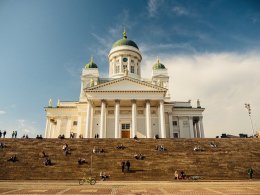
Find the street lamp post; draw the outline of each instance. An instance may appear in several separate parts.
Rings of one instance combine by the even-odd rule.
[[[249,117],[250,117],[251,125],[253,136],[254,138],[254,129],[251,115],[251,108],[249,103],[245,103],[245,107],[248,111]]]

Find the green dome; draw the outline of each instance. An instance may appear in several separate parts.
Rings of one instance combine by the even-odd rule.
[[[159,62],[159,59],[158,59],[156,64],[153,65],[153,70],[162,69],[166,69],[164,65]]]
[[[98,68],[97,64],[94,63],[93,58],[92,56],[91,59],[89,63],[85,65],[86,70],[87,69],[92,68]]]
[[[123,36],[124,34],[123,39],[121,39],[117,41],[113,44],[112,48],[119,46],[125,46],[123,45],[130,46],[134,47],[138,49],[139,49],[137,45],[134,41],[130,40],[127,39],[126,33],[124,30]]]

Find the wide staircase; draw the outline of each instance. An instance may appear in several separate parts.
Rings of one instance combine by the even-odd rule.
[[[206,180],[225,180],[248,179],[247,171],[250,166],[254,171],[254,178],[260,178],[260,140],[248,138],[235,138],[233,139],[140,139],[136,141],[132,139],[31,139],[0,139],[0,142],[4,142],[8,147],[0,149],[0,180],[72,180],[81,178],[84,174],[96,176],[98,179],[100,171],[103,171],[110,175],[109,180],[163,180],[165,181],[174,180],[174,170],[184,170],[187,175],[194,176],[200,176]],[[46,167],[43,163],[44,159],[38,155],[43,151],[46,153],[54,164]],[[121,162],[128,160],[131,162],[130,172],[122,173],[121,166]],[[71,154],[65,156],[61,148],[66,142],[69,146]],[[105,152],[96,154],[91,153],[94,147],[103,148]],[[135,153],[140,153],[145,156],[145,160],[137,160],[133,157]],[[163,152],[155,150],[156,145],[162,145],[168,150]],[[78,158],[85,158],[88,162],[82,165],[78,165]],[[17,156],[18,162],[12,162],[6,161],[13,155]],[[194,146],[199,146],[206,151],[193,151]],[[126,147],[123,151],[115,148],[122,143]],[[208,143],[213,142],[218,146],[213,149]]]

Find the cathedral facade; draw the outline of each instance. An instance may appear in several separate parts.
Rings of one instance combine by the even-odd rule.
[[[57,106],[53,106],[51,100],[48,107],[45,107],[46,119],[45,138],[56,138],[60,135],[65,135],[66,139],[72,135],[77,138],[81,137],[86,138],[94,138],[97,134],[99,138],[132,138],[136,136],[139,138],[152,138],[157,135],[161,138],[204,138],[203,119],[202,114],[205,108],[201,108],[199,100],[196,107],[192,107],[190,101],[185,102],[172,101],[169,92],[169,78],[167,68],[158,60],[152,67],[152,75],[150,79],[145,79],[141,77],[141,67],[142,55],[136,43],[128,38],[125,31],[122,38],[114,43],[108,55],[109,63],[109,78],[101,78],[99,75],[99,70],[92,57],[88,64],[82,69],[81,82],[81,88],[79,101],[58,101]]]

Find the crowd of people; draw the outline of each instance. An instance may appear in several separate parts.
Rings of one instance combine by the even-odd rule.
[[[187,179],[187,177],[183,169],[179,171],[177,169],[174,173],[174,178],[177,180],[182,180]],[[51,160],[47,154],[43,151],[40,153],[40,157],[44,158],[43,164],[46,166],[50,166],[54,164],[52,162]],[[129,160],[125,161],[122,161],[121,164],[122,173],[130,172],[130,168],[131,164]],[[65,143],[62,147],[65,156],[72,153],[70,153],[70,149],[67,143]],[[133,157],[137,160],[144,160],[146,156],[140,153],[135,153]],[[100,171],[100,179],[104,181],[110,177],[111,176],[107,174],[103,171]],[[105,152],[103,148],[101,149],[95,146],[94,147],[92,151],[94,154],[97,153],[103,153]],[[166,148],[162,145],[156,145],[156,150],[161,152],[166,151]],[[78,165],[88,164],[85,158],[78,158]],[[7,161],[13,162],[13,163],[18,161],[18,159],[16,155],[12,155]],[[254,171],[251,167],[250,167],[247,172],[248,174],[250,179],[252,179]],[[205,149],[200,146],[196,146],[192,149],[195,151],[205,151]],[[115,148],[119,150],[122,150],[126,148],[123,144],[118,144]],[[209,142],[208,145],[212,148],[218,148],[217,144],[213,142]],[[0,138],[5,138],[6,136],[6,131],[1,132],[3,131],[0,130]],[[17,131],[13,131],[12,135],[12,139],[17,137]],[[3,148],[7,147],[5,143],[1,142],[0,143],[0,148]],[[42,135],[38,135],[37,134],[36,139],[43,139]],[[57,138],[63,139],[65,138],[64,133],[63,135],[59,135],[59,137]],[[23,135],[22,138],[29,138],[28,135]],[[135,135],[134,140],[138,141],[137,135],[136,137]],[[100,136],[96,133],[95,138],[97,138]],[[71,138],[73,138],[71,133]],[[159,137],[157,138],[154,139],[159,139]]]

